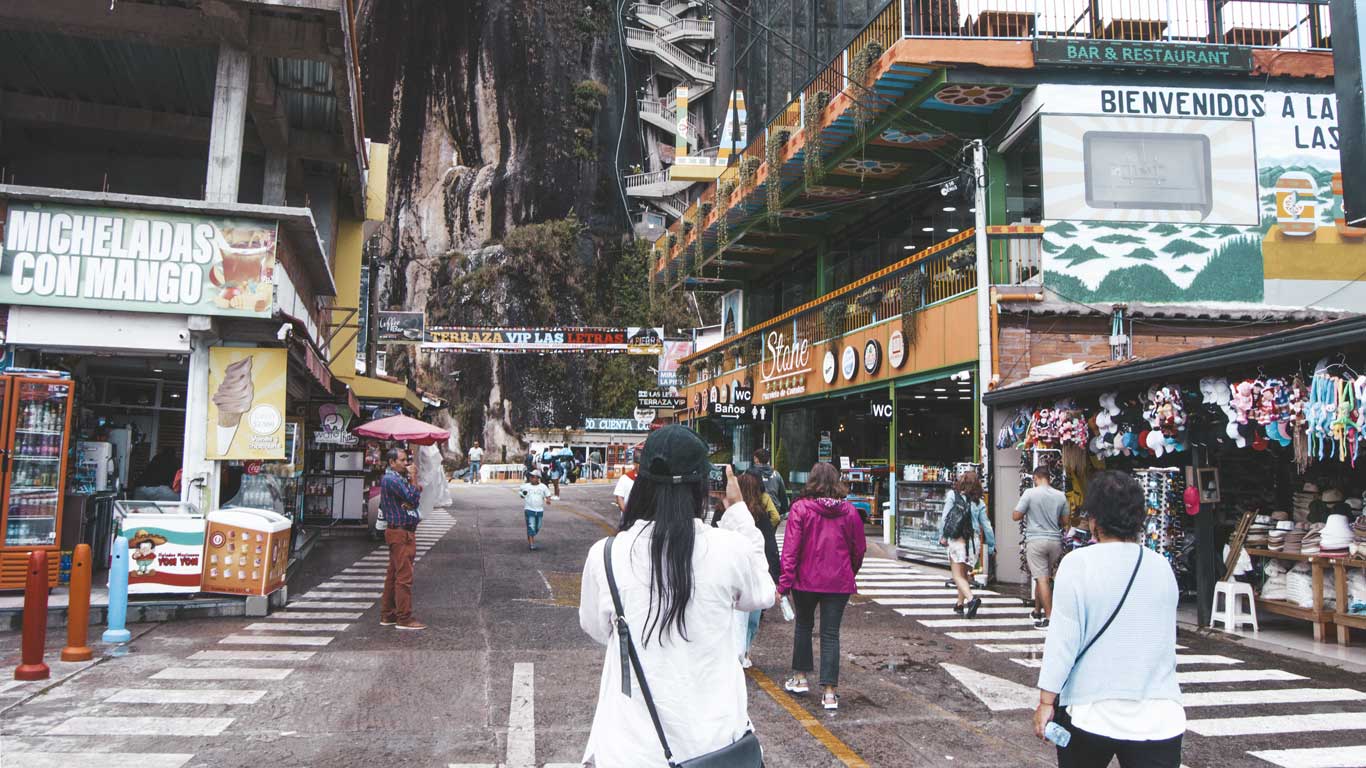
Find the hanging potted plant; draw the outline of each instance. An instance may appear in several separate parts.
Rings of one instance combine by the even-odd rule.
[[[735,182],[731,180],[726,180],[719,183],[717,189],[717,204],[720,208],[717,223],[717,245],[718,253],[723,251],[729,243],[728,220],[728,215],[732,193],[735,191]]]
[[[678,238],[675,233],[670,232],[667,236],[666,240],[667,248],[669,255],[672,256],[677,246]]]
[[[879,59],[885,49],[878,41],[871,41],[851,59],[849,78],[851,88],[849,92],[854,102],[854,119],[862,138],[867,125],[872,115],[867,102],[876,95],[866,87],[868,76],[873,64]]]
[[[835,338],[843,335],[846,313],[846,309],[842,301],[833,301],[822,309],[827,338]]]
[[[695,233],[693,242],[694,250],[694,272],[697,276],[701,276],[705,257],[704,244],[704,233],[703,222],[705,218],[704,207],[709,207],[710,204],[699,204],[695,209],[693,227]]]
[[[710,352],[707,356],[708,367],[712,376],[720,375],[724,362],[724,357],[722,352],[718,350]]]
[[[685,361],[678,364],[676,370],[676,376],[678,381],[681,386],[686,386],[691,383],[689,376],[690,372],[690,366],[688,362]]]
[[[963,272],[975,266],[976,262],[976,248],[975,244],[971,243],[959,249],[948,258],[947,263],[949,268],[957,272]]]
[[[746,359],[751,365],[760,362],[762,355],[762,339],[760,335],[756,334],[751,334],[745,341],[745,355]]]
[[[900,296],[902,332],[908,349],[915,343],[918,335],[918,310],[921,303],[925,281],[925,274],[917,268],[901,278],[898,288]]]
[[[867,309],[872,309],[881,303],[883,299],[883,291],[878,286],[869,286],[857,295],[855,300],[858,305]]]
[[[803,152],[803,161],[804,180],[807,187],[817,185],[824,176],[822,149],[820,143],[820,132],[819,121],[824,109],[829,104],[830,94],[826,91],[818,91],[805,101],[802,123],[804,141]]]
[[[770,133],[765,146],[765,163],[767,167],[767,177],[765,183],[766,208],[770,225],[776,226],[782,204],[782,170],[780,166],[780,154],[790,135],[786,130],[778,130]]]
[[[753,185],[759,167],[761,163],[759,158],[751,156],[742,157],[738,166],[738,170],[737,189],[742,192],[747,190]]]

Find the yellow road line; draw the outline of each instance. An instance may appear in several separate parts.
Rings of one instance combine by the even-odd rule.
[[[752,667],[746,671],[756,684],[795,719],[809,733],[819,741],[837,759],[849,768],[869,768],[869,764],[864,760],[851,748],[822,725],[820,721],[813,716],[759,669]]]

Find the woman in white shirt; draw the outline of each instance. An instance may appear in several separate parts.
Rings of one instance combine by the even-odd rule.
[[[1063,558],[1057,572],[1052,616],[1039,677],[1040,699],[1033,724],[1040,739],[1051,720],[1070,731],[1070,744],[1057,750],[1059,768],[1105,768],[1117,756],[1121,768],[1178,768],[1181,764],[1182,738],[1186,725],[1175,668],[1177,585],[1168,561],[1141,544],[1146,512],[1143,490],[1131,476],[1114,470],[1100,473],[1088,482],[1085,506],[1099,542],[1074,551]]]
[[[734,640],[735,611],[751,611],[772,606],[776,591],[767,567],[761,534],[748,535],[753,523],[733,474],[727,471],[725,528],[712,527],[701,520],[709,500],[707,447],[700,437],[683,426],[671,425],[654,432],[646,442],[621,533],[616,535],[611,557],[626,620],[675,762],[681,762],[726,747],[753,729],[747,714],[747,691]],[[615,638],[615,614],[603,559],[604,541],[591,547],[581,578],[580,627],[607,647],[597,706],[583,761],[599,768],[667,768],[666,760],[637,680],[632,676],[631,695],[623,694],[621,650]]]

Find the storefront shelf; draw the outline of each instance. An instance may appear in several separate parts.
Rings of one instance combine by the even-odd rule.
[[[1356,558],[1347,558],[1334,561],[1334,583],[1338,609],[1332,617],[1337,629],[1337,640],[1340,645],[1348,645],[1351,641],[1351,629],[1366,629],[1366,614],[1347,613],[1343,609],[1349,606],[1346,597],[1348,593],[1348,568],[1366,569],[1366,559]]]
[[[1269,550],[1250,548],[1246,549],[1248,556],[1309,563],[1311,567],[1313,588],[1313,608],[1304,608],[1297,604],[1286,601],[1257,598],[1258,609],[1311,622],[1316,642],[1323,642],[1328,634],[1327,630],[1328,624],[1334,624],[1335,612],[1324,607],[1324,583],[1325,569],[1334,559],[1294,553],[1277,552]]]

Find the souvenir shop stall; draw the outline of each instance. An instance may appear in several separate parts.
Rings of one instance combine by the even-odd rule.
[[[1131,472],[1145,488],[1148,512],[1144,543],[1170,560],[1185,598],[1195,598],[1201,625],[1208,625],[1215,582],[1233,578],[1252,584],[1259,613],[1289,617],[1310,626],[1317,640],[1335,633],[1339,642],[1350,642],[1352,629],[1366,629],[1366,518],[1362,514],[1366,479],[1366,367],[1366,320],[1350,318],[1166,357],[1115,364],[1063,378],[1005,388],[987,395],[993,423],[998,484],[992,507],[998,535],[998,559],[1004,563],[1023,539],[1006,521],[1037,464],[1051,468],[1055,486],[1066,491],[1074,513],[1065,545],[1071,549],[1091,542],[1079,513],[1085,503],[1087,479],[1103,468]],[[1018,581],[1026,579],[1021,554]]]

